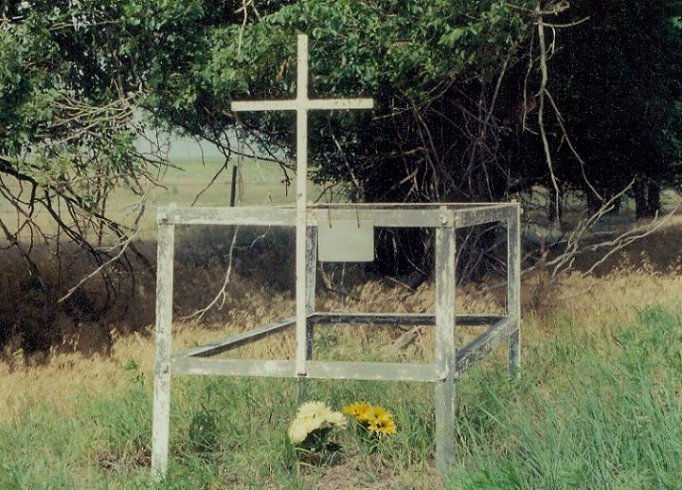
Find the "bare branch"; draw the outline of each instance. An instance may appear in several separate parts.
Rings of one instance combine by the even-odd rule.
[[[540,61],[541,77],[540,88],[536,96],[538,103],[538,122],[546,161],[550,175],[551,182],[556,192],[557,198],[555,204],[557,217],[559,214],[559,202],[558,197],[560,194],[560,190],[553,166],[553,160],[546,132],[544,120],[544,106],[545,96],[547,92],[548,75],[547,58],[547,50],[545,38],[545,27],[542,15],[541,6],[539,2],[536,8],[537,18],[537,25],[540,55]]]

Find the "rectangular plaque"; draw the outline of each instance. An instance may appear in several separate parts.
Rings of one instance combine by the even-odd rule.
[[[370,262],[374,260],[374,230],[373,221],[369,220],[347,219],[331,219],[324,217],[318,221],[318,260],[322,262]]]

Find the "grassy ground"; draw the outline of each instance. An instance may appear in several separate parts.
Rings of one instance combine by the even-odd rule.
[[[504,348],[458,383],[457,428],[458,464],[443,482],[433,469],[433,386],[424,384],[348,382],[310,382],[309,396],[337,408],[360,399],[383,406],[394,414],[399,431],[373,447],[351,430],[339,434],[340,453],[334,461],[320,466],[300,464],[285,434],[297,410],[297,385],[291,380],[173,378],[170,478],[156,486],[149,481],[153,348],[152,327],[125,334],[125,327],[103,333],[111,344],[105,349],[82,349],[89,325],[78,325],[77,352],[57,348],[45,364],[25,363],[19,354],[0,362],[0,489],[231,489],[235,488],[332,489],[569,489],[682,489],[682,281],[678,222],[645,239],[628,256],[616,255],[593,277],[565,276],[559,286],[549,286],[542,276],[527,277],[523,293],[523,374],[518,382],[507,381]],[[291,237],[273,235],[256,241],[256,247],[268,242],[255,261],[237,262],[225,309],[205,323],[186,321],[175,324],[175,351],[291,315]],[[406,361],[429,359],[433,349],[432,333],[424,331],[408,349],[396,353],[391,347],[403,331],[329,328],[316,333],[317,358]],[[329,293],[320,298],[321,309],[333,310],[421,312],[432,310],[434,291],[427,283],[414,293],[372,281],[356,285],[344,301]],[[188,231],[179,230],[176,302],[181,311],[206,302],[222,282],[225,264],[191,262],[196,250],[186,256],[181,244]],[[179,161],[186,171],[171,170],[164,181],[167,188],[153,191],[150,206],[166,204],[189,205],[220,165],[217,159],[204,163]],[[243,204],[292,203],[292,189],[287,193],[276,170],[251,165],[244,173]],[[502,308],[500,297],[471,288],[457,292],[458,311],[491,313]],[[281,358],[292,355],[292,335],[271,338],[237,353],[244,356]],[[229,197],[229,174],[223,174],[199,200],[197,205],[224,205]],[[154,305],[151,293],[140,292],[131,308],[139,321],[152,322]],[[111,202],[113,213],[129,213],[129,196],[122,192]],[[148,212],[145,230],[152,236],[154,213]],[[226,250],[208,249],[198,255],[220,257]],[[140,277],[138,288],[154,289]],[[265,282],[258,279],[258,272],[269,271]],[[7,296],[13,287],[10,281],[4,284]]]
[[[682,282],[679,269],[661,273],[641,269],[617,271],[604,279],[569,277],[551,293],[552,301],[525,310],[522,380],[510,384],[506,377],[503,349],[459,383],[457,423],[458,464],[442,486],[433,468],[432,385],[419,384],[354,382],[312,382],[309,396],[337,407],[361,399],[392,410],[399,432],[372,448],[351,430],[338,435],[342,450],[336,461],[320,466],[299,464],[285,434],[297,408],[296,387],[293,381],[207,378],[175,378],[173,388],[170,478],[155,487],[148,481],[151,414],[153,343],[150,332],[117,337],[109,357],[55,354],[47,365],[28,367],[0,364],[0,489],[266,488],[337,489],[365,488],[540,489],[578,488],[603,489],[682,489],[682,309],[679,298]],[[233,306],[235,311],[229,324],[201,325],[187,322],[176,325],[175,349],[197,344],[292,311],[289,295],[250,288]],[[383,358],[397,335],[386,329],[376,335],[327,328],[317,338],[321,355],[334,351],[345,357]],[[427,284],[410,297],[398,289],[371,283],[356,287],[350,309],[424,311],[430,307],[433,291]],[[475,310],[495,308],[495,299],[461,291],[460,308]],[[285,352],[288,343],[273,339],[262,343],[249,354],[276,358]],[[404,359],[421,358],[432,346],[427,333],[399,356]],[[538,286],[531,279],[524,285],[525,303]],[[324,297],[323,307],[333,307],[335,298]]]

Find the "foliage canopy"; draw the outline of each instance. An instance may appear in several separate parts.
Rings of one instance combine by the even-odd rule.
[[[166,165],[161,153],[141,154],[134,145],[147,123],[216,142],[228,158],[240,150],[234,144],[234,128],[242,127],[286,173],[293,140],[291,118],[286,114],[247,115],[237,119],[227,109],[232,98],[286,98],[295,92],[294,34],[305,31],[311,38],[310,72],[312,92],[326,96],[374,96],[378,106],[372,114],[316,114],[311,125],[316,137],[310,155],[315,180],[345,185],[351,199],[371,201],[495,201],[529,190],[538,183],[559,189],[582,189],[592,201],[607,200],[634,179],[649,211],[657,209],[657,186],[679,180],[681,78],[679,1],[602,2],[547,0],[420,1],[416,0],[219,1],[215,0],[104,0],[3,1],[0,5],[0,172],[24,182],[19,191],[3,182],[2,195],[19,209],[19,228],[30,227],[36,236],[50,237],[31,220],[36,207],[47,208],[67,236],[92,252],[100,264],[118,257],[118,250],[101,251],[85,238],[85,227],[110,231],[123,247],[128,230],[106,218],[107,195],[115,186],[126,185],[144,197],[147,183],[155,183]],[[403,249],[407,262],[418,263],[424,250]],[[16,231],[2,222],[6,237],[18,246]]]

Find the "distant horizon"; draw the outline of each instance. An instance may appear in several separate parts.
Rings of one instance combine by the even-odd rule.
[[[200,158],[209,159],[224,159],[224,154],[220,151],[216,145],[209,141],[204,139],[199,140],[190,136],[183,136],[163,131],[156,133],[152,130],[147,130],[144,137],[139,137],[136,144],[136,149],[142,153],[154,153],[157,149],[150,141],[158,141],[164,148],[168,148],[167,158],[171,161],[182,159]],[[254,151],[258,152],[258,145],[249,145],[249,151]],[[236,146],[238,145],[236,137],[230,136],[230,142]]]
[[[205,140],[199,141],[195,138],[184,136],[173,135],[166,133],[161,133],[160,139],[166,139],[168,148],[168,160],[192,158],[222,158],[224,156],[212,142]],[[137,144],[137,149],[142,152],[148,152],[153,151],[152,144],[143,138],[139,138]]]

